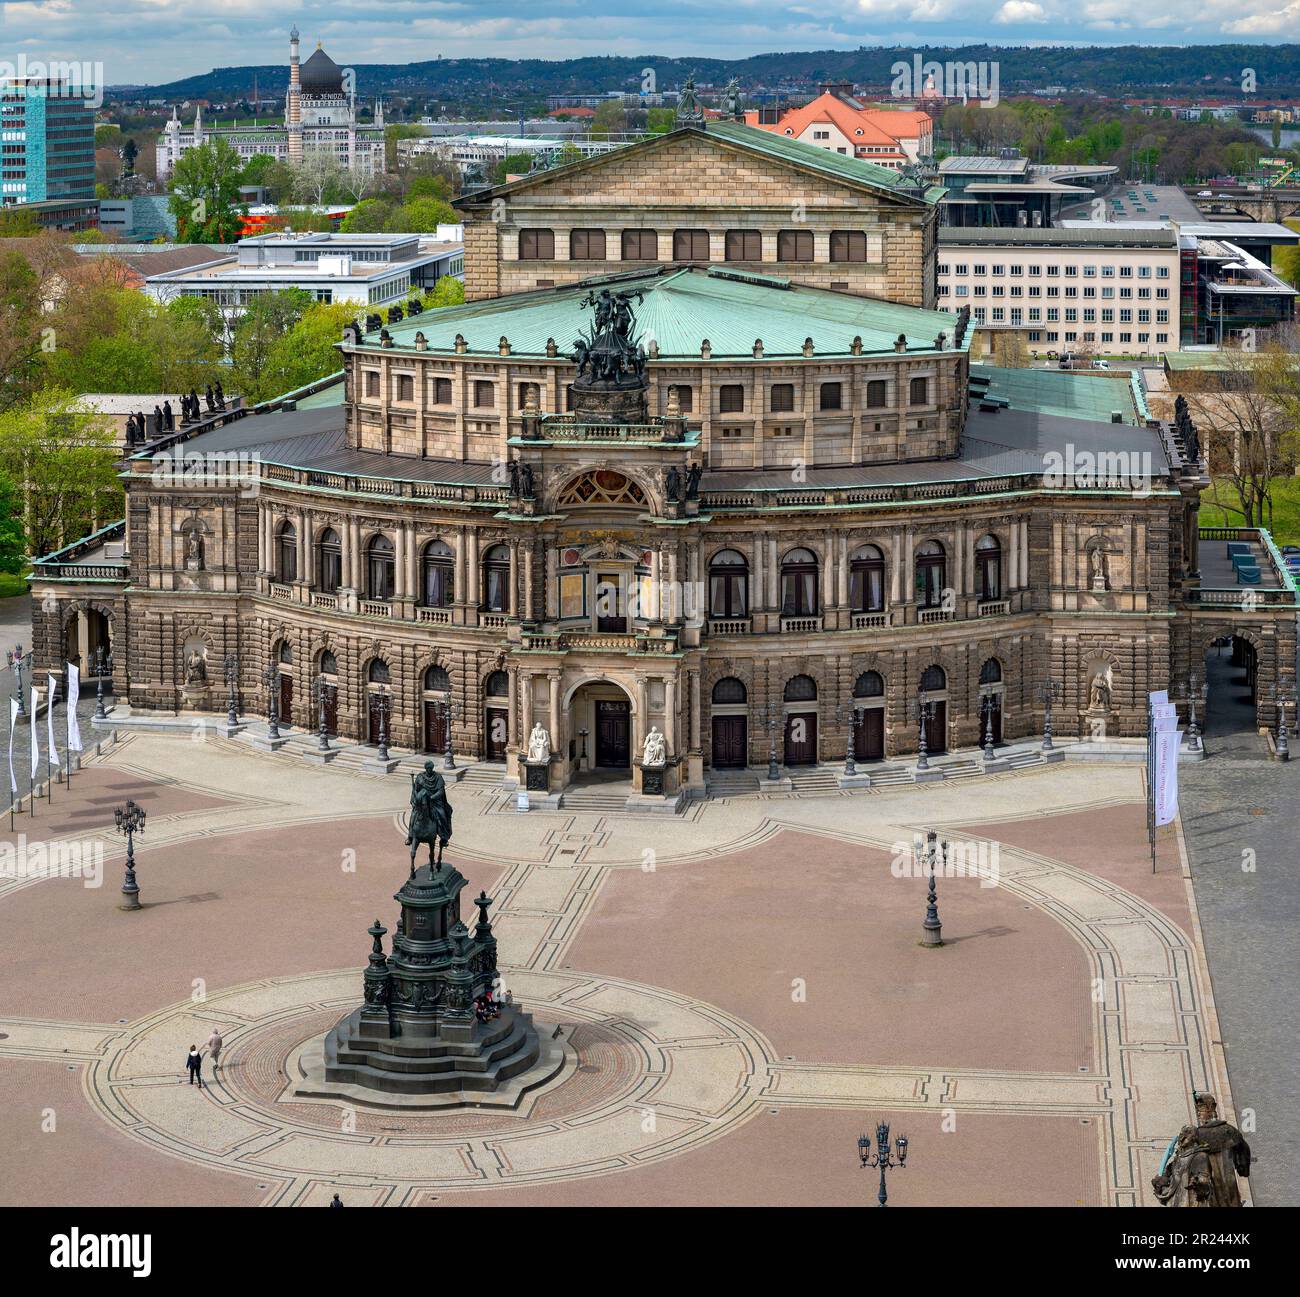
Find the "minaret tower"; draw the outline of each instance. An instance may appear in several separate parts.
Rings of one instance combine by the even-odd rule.
[[[286,103],[286,123],[288,134],[288,160],[295,165],[301,163],[303,156],[303,145],[300,97],[301,93],[299,59],[299,32],[295,25],[290,34],[290,80]]]

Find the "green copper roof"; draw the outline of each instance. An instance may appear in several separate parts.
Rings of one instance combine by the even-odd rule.
[[[984,395],[1005,401],[1011,409],[1065,417],[1109,422],[1112,411],[1120,410],[1124,424],[1142,426],[1128,375],[1122,372],[1109,376],[1082,374],[1069,371],[1022,368],[1008,368],[971,364],[972,399]],[[987,388],[980,385],[980,379],[988,379]]]
[[[908,178],[900,173],[874,163],[737,122],[711,120],[704,126],[693,126],[640,140],[620,148],[526,175],[512,182],[463,195],[452,204],[458,208],[479,206],[497,196],[578,171],[611,164],[630,152],[651,150],[683,132],[700,135],[807,170],[812,170],[838,181],[888,192],[900,201],[932,206],[938,203],[947,191],[945,187],[929,185],[922,192],[911,187]]]
[[[553,338],[562,354],[569,351],[575,338],[585,335],[593,313],[579,304],[597,282],[619,291],[641,290],[644,300],[634,304],[637,332],[644,347],[657,342],[659,358],[699,358],[704,339],[710,340],[713,358],[752,358],[755,339],[763,340],[764,357],[801,355],[805,339],[811,337],[816,355],[850,354],[854,336],[861,337],[863,352],[892,352],[898,335],[906,335],[908,351],[931,351],[942,331],[951,350],[957,316],[831,291],[790,285],[787,280],[714,269],[672,267],[657,271],[617,276],[429,311],[388,328],[397,346],[412,347],[417,330],[424,332],[430,351],[454,351],[455,336],[462,333],[471,353],[497,355],[500,337],[506,337],[514,355],[545,355],[548,338]],[[368,334],[364,345],[377,346],[377,334]]]

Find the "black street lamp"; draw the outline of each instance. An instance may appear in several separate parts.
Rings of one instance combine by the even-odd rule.
[[[453,770],[457,768],[454,757],[453,746],[453,723],[461,718],[461,710],[459,704],[450,697],[442,703],[444,719],[444,739],[445,743],[443,767],[446,770]]]
[[[943,946],[941,923],[937,909],[936,866],[936,832],[932,829],[927,832],[926,847],[926,855],[929,868],[929,878],[926,913],[923,922],[921,945],[930,947]],[[945,841],[941,845],[942,857],[946,875],[949,844]]]
[[[995,756],[992,723],[992,719],[996,706],[996,697],[990,693],[986,693],[981,697],[980,706],[980,712],[983,723],[983,755],[985,760],[993,760]]]
[[[1044,735],[1040,749],[1045,751],[1053,749],[1052,734],[1052,706],[1059,692],[1060,684],[1051,677],[1045,681],[1043,689],[1044,715]]]
[[[390,696],[384,692],[377,696],[376,703],[379,714],[379,727],[377,759],[382,762],[389,760],[388,745],[388,720],[391,704]]]
[[[278,693],[279,675],[277,668],[273,665],[268,665],[264,670],[262,678],[264,686],[268,693],[268,734],[270,739],[277,739],[281,737],[279,731]]]
[[[95,720],[101,720],[106,719],[106,712],[104,706],[104,699],[103,680],[106,664],[104,650],[102,644],[97,647],[96,654],[96,674],[97,678]]]
[[[238,700],[236,690],[236,685],[239,673],[239,665],[237,655],[227,655],[224,660],[225,681],[228,687],[228,703],[227,724],[232,727],[238,724]]]
[[[855,753],[857,728],[865,712],[864,708],[855,703],[842,705],[837,711],[837,719],[844,721],[847,717],[848,727],[844,773],[845,777],[852,777],[856,775]]]
[[[315,692],[318,711],[318,751],[325,752],[330,750],[326,716],[326,691],[327,685],[323,674],[317,678],[315,685]]]
[[[887,1207],[886,1169],[903,1169],[906,1165],[908,1138],[900,1134],[895,1141],[896,1160],[891,1151],[890,1140],[890,1126],[881,1120],[876,1126],[876,1152],[872,1154],[872,1142],[870,1136],[862,1133],[857,1142],[862,1169],[880,1169],[878,1200],[879,1207]]]
[[[1279,759],[1285,760],[1289,759],[1289,746],[1286,725],[1286,712],[1287,700],[1279,689],[1275,689],[1275,702],[1278,717],[1277,724],[1276,749]]]
[[[15,670],[17,698],[19,706],[19,714],[24,717],[28,716],[29,710],[24,695],[22,679],[22,673],[25,656],[22,644],[16,644],[8,655],[9,664]]]
[[[121,890],[123,901],[118,908],[128,911],[140,909],[139,892],[134,869],[134,834],[143,832],[145,828],[146,812],[132,800],[128,800],[124,806],[115,809],[115,826],[117,831],[125,834],[128,844],[124,883]]]
[[[918,723],[918,751],[917,770],[925,770],[929,768],[927,741],[927,728],[935,714],[935,705],[927,699],[926,691],[922,688],[918,690],[917,700],[914,705],[916,718]]]
[[[774,704],[769,702],[763,715],[763,723],[769,735],[769,750],[767,780],[775,781],[780,779],[780,773],[777,761],[776,736],[776,730],[780,713]]]
[[[1188,750],[1192,752],[1202,751],[1201,734],[1197,721],[1196,706],[1199,682],[1196,673],[1192,673],[1189,678],[1188,685],[1189,714],[1188,735]]]

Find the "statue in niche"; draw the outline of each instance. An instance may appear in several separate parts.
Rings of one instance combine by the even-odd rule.
[[[1099,545],[1093,547],[1090,552],[1091,590],[1100,593],[1110,589],[1107,557],[1103,548]]]
[[[662,766],[666,764],[666,747],[665,736],[658,730],[657,726],[653,725],[646,736],[643,748],[642,764],[649,767]]]
[[[1099,672],[1091,681],[1089,693],[1089,710],[1100,711],[1109,711],[1111,699],[1110,685],[1105,672]]]
[[[185,566],[188,570],[199,571],[204,570],[204,542],[197,525],[188,528],[185,534],[184,551],[184,558]]]
[[[191,649],[186,664],[185,684],[190,685],[201,685],[207,683],[206,659],[204,652],[197,647]]]
[[[530,732],[527,761],[535,763],[549,762],[551,755],[551,746],[549,734],[538,721]]]

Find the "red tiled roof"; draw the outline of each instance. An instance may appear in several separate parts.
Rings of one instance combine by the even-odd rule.
[[[856,109],[831,93],[824,93],[805,106],[787,111],[776,124],[761,124],[762,129],[798,139],[814,124],[828,122],[836,126],[855,146],[876,145],[897,145],[900,139],[912,139],[931,132],[930,119],[926,113],[916,110]],[[759,126],[758,113],[746,113],[747,125]]]

